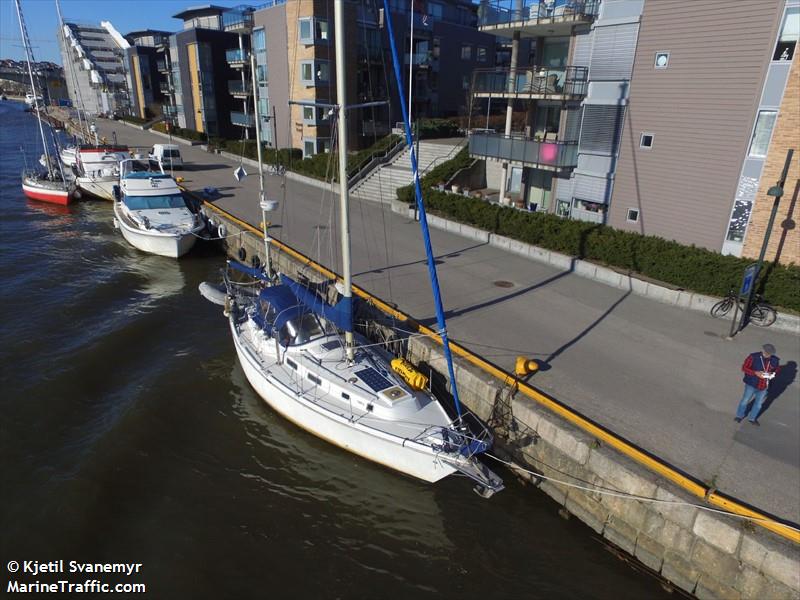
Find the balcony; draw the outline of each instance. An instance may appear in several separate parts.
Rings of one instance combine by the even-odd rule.
[[[600,0],[481,0],[478,12],[478,27],[483,32],[510,38],[516,30],[523,37],[559,36],[570,35],[574,25],[590,24],[599,13]]]
[[[405,54],[404,59],[404,64],[409,64],[409,62],[413,62],[414,65],[421,66],[429,66],[434,63],[433,52],[423,51],[425,52],[416,52],[412,54],[414,55]]]
[[[244,127],[255,127],[255,119],[253,114],[248,114],[241,112],[231,111],[230,114],[231,123],[234,125]]]
[[[494,160],[512,163],[521,166],[552,171],[561,171],[576,167],[578,155],[578,141],[572,141],[566,142],[562,141],[534,140],[521,135],[509,135],[486,133],[471,133],[469,141],[470,156],[487,160]]]
[[[572,66],[552,68],[535,66],[518,69],[513,75],[509,69],[476,70],[473,75],[472,94],[478,98],[491,98],[495,97],[525,99],[562,100],[579,100],[588,93],[588,69],[584,67],[576,67]]]
[[[169,63],[165,60],[157,60],[156,65],[157,71],[161,73],[168,73],[171,69],[171,63]]]
[[[249,33],[253,27],[253,14],[255,9],[252,7],[239,7],[226,10],[222,13],[223,30],[227,32],[244,33]]]
[[[177,116],[177,109],[175,106],[163,105],[162,108],[162,115],[168,118],[172,118]]]
[[[159,83],[159,89],[162,94],[168,95],[172,94],[172,90],[173,91],[171,87],[167,81],[163,81]]]
[[[237,49],[230,49],[226,51],[226,62],[232,67],[237,68],[241,68],[250,60],[248,51],[235,48]]]
[[[228,81],[228,91],[231,96],[245,98],[250,96],[252,91],[252,87],[250,82],[245,82],[234,80],[230,80],[232,81]]]

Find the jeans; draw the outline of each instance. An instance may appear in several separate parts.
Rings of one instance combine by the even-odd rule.
[[[759,390],[751,385],[745,384],[744,392],[741,400],[737,408],[736,417],[740,419],[744,418],[747,411],[747,406],[749,402],[753,397],[755,398],[749,413],[748,420],[755,421],[759,414],[768,391],[768,389]]]

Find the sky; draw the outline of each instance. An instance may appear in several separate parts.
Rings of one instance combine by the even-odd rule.
[[[261,5],[265,0],[249,1],[245,0],[60,0],[64,19],[95,24],[99,26],[100,21],[107,20],[123,35],[131,31],[148,28],[175,31],[182,27],[182,21],[172,18],[173,15],[191,6],[210,4],[228,7],[244,4]],[[61,64],[61,60],[56,35],[58,21],[55,0],[21,0],[23,13],[36,60],[49,61]],[[0,0],[0,57],[20,60],[23,56],[19,26],[17,19],[14,0]]]

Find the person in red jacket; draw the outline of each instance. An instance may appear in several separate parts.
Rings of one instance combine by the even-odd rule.
[[[747,356],[742,366],[742,370],[745,374],[743,380],[745,384],[744,392],[737,409],[735,420],[738,424],[747,415],[750,423],[756,426],[760,425],[757,419],[768,391],[769,381],[774,378],[779,370],[779,359],[775,354],[775,347],[771,344],[764,344],[761,352],[756,352]],[[747,408],[752,398],[755,398],[748,413]]]

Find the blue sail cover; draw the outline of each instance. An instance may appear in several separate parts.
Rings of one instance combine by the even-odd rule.
[[[251,267],[234,260],[229,260],[228,263],[231,268],[254,278],[266,281],[268,278],[264,272],[262,268]]]
[[[352,302],[350,297],[344,297],[334,306],[327,303],[319,295],[281,273],[280,277],[283,284],[288,287],[299,302],[316,314],[333,323],[339,328],[346,331],[352,331]]]
[[[275,310],[277,314],[272,327],[278,331],[287,321],[297,318],[308,311],[305,307],[301,305],[296,297],[288,287],[280,285],[265,288],[259,292],[259,299],[268,302]]]

